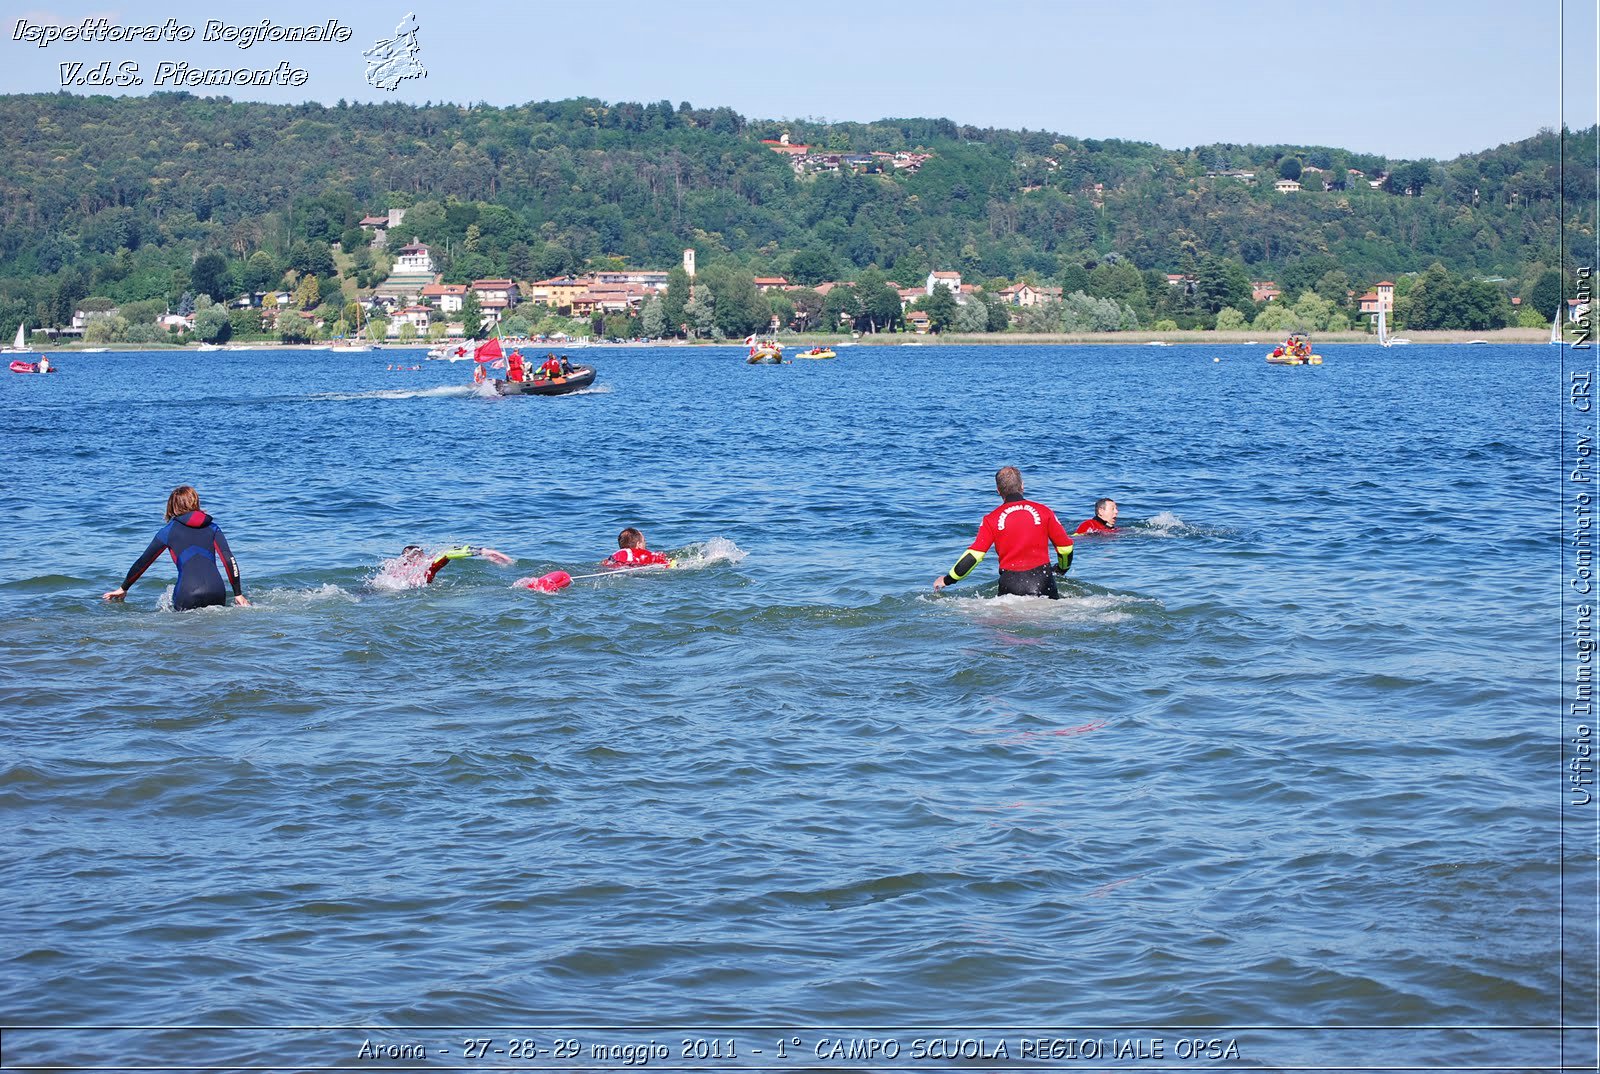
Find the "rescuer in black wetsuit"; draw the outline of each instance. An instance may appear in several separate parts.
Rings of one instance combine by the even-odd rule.
[[[200,510],[198,493],[190,486],[180,486],[169,495],[165,516],[166,523],[128,572],[120,587],[103,595],[106,601],[121,601],[128,590],[164,550],[169,552],[179,572],[173,596],[174,609],[179,610],[225,605],[226,595],[222,574],[217,567],[219,558],[232,586],[234,604],[247,606],[236,561],[221,530],[208,514]]]

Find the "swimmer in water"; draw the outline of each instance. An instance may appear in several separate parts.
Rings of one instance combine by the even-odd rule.
[[[475,556],[488,559],[500,566],[506,566],[516,562],[512,557],[491,548],[469,546],[465,545],[446,549],[431,555],[420,545],[409,545],[403,551],[400,557],[386,566],[383,573],[390,578],[417,587],[429,585],[443,568],[451,561]]]
[[[603,567],[673,566],[673,560],[665,554],[648,550],[644,536],[641,531],[633,527],[628,527],[619,533],[618,540],[619,550],[602,562]]]
[[[1074,532],[1078,535],[1116,533],[1117,527],[1118,507],[1114,499],[1102,498],[1095,501],[1095,513],[1093,517],[1080,523]]]

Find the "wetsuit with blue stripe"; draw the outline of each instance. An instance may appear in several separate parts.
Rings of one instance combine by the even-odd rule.
[[[237,564],[222,532],[209,515],[199,510],[169,520],[130,569],[122,584],[123,591],[129,589],[164,550],[169,552],[179,572],[173,595],[174,609],[181,610],[227,604],[223,578],[218,568],[219,558],[236,597],[242,595],[242,586]]]

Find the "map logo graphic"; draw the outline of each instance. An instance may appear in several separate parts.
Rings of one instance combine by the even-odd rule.
[[[395,91],[403,80],[426,77],[427,71],[416,57],[421,48],[417,41],[418,27],[415,14],[409,11],[396,27],[393,38],[377,41],[373,47],[362,52],[367,59],[366,81],[376,88]]]

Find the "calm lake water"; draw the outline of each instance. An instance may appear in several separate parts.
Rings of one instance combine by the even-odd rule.
[[[1592,912],[1562,910],[1560,359],[1545,347],[1326,347],[1323,367],[1269,368],[1262,347],[852,347],[832,361],[751,368],[738,349],[592,348],[596,388],[561,399],[484,397],[466,367],[389,353],[62,354],[59,376],[6,378],[0,423],[9,469],[0,494],[9,553],[0,567],[0,875],[5,876],[0,1013],[7,1030],[4,1065],[437,1066],[505,1067],[619,1068],[594,1042],[670,1044],[658,1068],[868,1069],[826,1054],[832,1040],[895,1040],[902,1065],[1005,1067],[1035,1037],[1072,1041],[1062,1066],[1139,1066],[1118,1043],[1158,1053],[1144,1067],[1190,1064],[1291,1066],[1548,1067],[1563,1061],[1561,1034],[1518,1030],[1593,1019]],[[1122,536],[1082,540],[1061,602],[996,597],[992,555],[961,587],[931,592],[994,504],[993,471],[1010,462],[1071,527],[1105,494],[1121,503]],[[254,608],[161,611],[174,571],[163,558],[118,606],[101,603],[158,527],[168,490],[192,482],[231,540]],[[513,587],[522,576],[592,570],[627,524],[684,561],[679,569],[582,579],[553,595]],[[463,542],[512,553],[516,566],[455,562],[426,590],[387,587],[379,569],[405,545]],[[364,1045],[416,1051],[357,1062]]]

